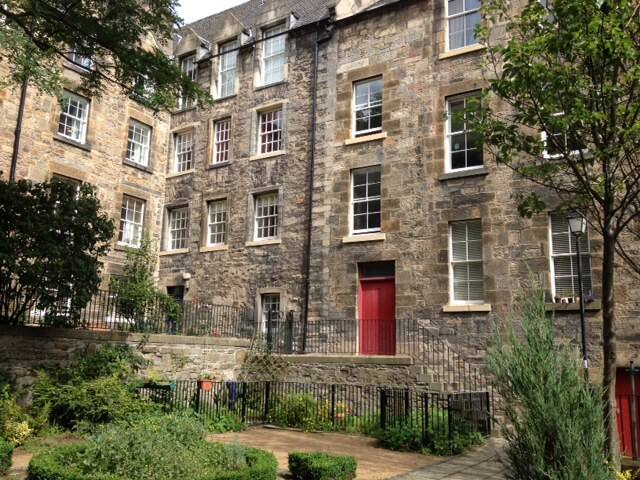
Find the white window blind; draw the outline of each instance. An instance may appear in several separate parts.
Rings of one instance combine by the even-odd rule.
[[[471,303],[482,303],[484,298],[483,262],[482,247],[482,228],[480,219],[462,222],[450,223],[450,271],[452,287],[451,291],[453,302],[466,304]]]
[[[286,31],[285,23],[263,30],[263,84],[267,85],[283,81],[286,61],[286,35],[282,34]]]
[[[553,299],[559,302],[565,298],[570,299],[579,295],[577,255],[577,248],[575,236],[570,231],[567,218],[564,214],[552,213],[550,217],[551,249],[551,264],[553,272]],[[581,260],[584,294],[588,295],[592,290],[592,278],[589,234],[588,229],[580,238]]]

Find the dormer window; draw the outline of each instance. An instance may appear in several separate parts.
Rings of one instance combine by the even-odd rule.
[[[267,29],[263,30],[263,56],[262,60],[263,68],[263,85],[268,85],[284,81],[285,77],[286,51],[286,27],[285,22]]]
[[[198,81],[197,80],[197,68],[196,57],[195,53],[181,58],[180,62],[180,66],[182,71],[188,78],[194,82]],[[195,103],[195,100],[183,94],[179,99],[178,109],[184,109],[192,107]]]
[[[238,42],[234,40],[220,45],[219,50],[220,55],[219,60],[218,89],[218,98],[223,98],[231,96],[236,93],[236,76],[237,54]]]

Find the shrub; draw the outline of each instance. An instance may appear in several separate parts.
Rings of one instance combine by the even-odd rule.
[[[79,424],[86,423],[90,425],[105,423],[150,411],[158,407],[137,398],[135,390],[140,383],[134,374],[146,364],[145,360],[130,347],[126,345],[110,345],[91,353],[85,353],[76,364],[66,368],[38,372],[38,377],[33,389],[33,410],[47,416],[50,422],[67,429],[76,429]]]
[[[489,357],[489,366],[495,378],[495,386],[504,400],[507,477],[512,478],[535,479],[614,479],[615,475],[606,462],[601,387],[588,384],[584,379],[578,353],[574,346],[556,342],[552,318],[548,317],[545,307],[544,293],[540,288],[519,297],[517,310],[522,330],[520,336],[509,326],[498,330]]]
[[[35,455],[29,467],[29,480],[180,480],[185,479],[204,480],[275,480],[277,471],[275,457],[269,453],[240,446],[206,442],[204,438],[205,431],[202,422],[195,416],[169,414],[142,417],[99,427],[85,444],[61,448]]]
[[[34,431],[36,422],[18,405],[16,393],[14,392],[11,384],[7,383],[3,383],[0,387],[0,439],[3,438],[15,445],[21,445]]]
[[[226,414],[214,419],[208,419],[206,422],[206,427],[207,431],[214,433],[239,432],[245,430],[246,427],[239,416],[232,414]]]
[[[12,462],[12,457],[14,446],[11,442],[4,440],[0,437],[0,475],[6,474],[11,466]]]
[[[292,475],[293,480],[350,480],[355,479],[357,464],[355,458],[350,456],[332,455],[324,453],[314,453],[292,452],[288,456],[289,469]]]
[[[332,428],[328,413],[328,408],[319,405],[313,396],[309,394],[292,394],[278,400],[273,407],[268,420],[275,425],[296,428],[301,428],[307,431],[312,431],[331,430]]]

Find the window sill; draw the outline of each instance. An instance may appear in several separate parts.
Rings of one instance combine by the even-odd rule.
[[[222,162],[210,164],[205,168],[208,170],[210,170],[222,168],[227,166],[232,162],[230,161],[224,161],[226,162]]]
[[[195,130],[200,124],[199,120],[196,122],[192,122],[185,124],[180,125],[171,129],[169,133],[179,133],[191,130]]]
[[[270,240],[265,240],[247,241],[245,244],[246,247],[256,247],[270,245],[274,245],[281,244],[283,240],[279,239],[272,239]]]
[[[91,152],[91,146],[85,143],[85,144],[80,143],[65,137],[55,134],[53,138],[55,140],[60,142],[77,148],[83,150],[87,152]]]
[[[176,178],[179,177],[187,175],[189,175],[195,172],[195,169],[190,169],[192,170],[189,170],[181,172],[177,172],[171,173],[166,175],[166,179]]]
[[[172,111],[172,114],[179,114],[191,111],[196,109],[198,107],[195,105],[184,108],[178,108]]]
[[[264,85],[255,86],[254,91],[257,91],[277,86],[284,85],[288,83],[288,82],[285,78],[285,80]]]
[[[382,140],[386,139],[388,135],[386,132],[380,132],[374,134],[366,135],[359,137],[350,138],[344,141],[343,145],[348,145],[359,144],[373,141]]]
[[[357,234],[346,236],[342,238],[342,243],[348,244],[349,243],[356,243],[374,241],[382,241],[386,240],[386,234],[381,232],[375,233],[363,234],[357,235]]]
[[[230,95],[218,97],[215,98],[215,102],[222,102],[236,98],[238,94],[236,93]]]
[[[114,246],[114,250],[119,251],[137,250],[141,247],[139,246],[135,246],[126,244],[119,242],[117,242]]]
[[[189,252],[189,248],[185,248],[183,249],[179,249],[159,252],[159,256],[169,256],[174,255],[185,254]]]
[[[125,159],[124,161],[123,159],[123,164],[147,173],[152,174],[153,172],[149,167],[135,163]]]
[[[261,160],[284,155],[286,154],[286,150],[279,150],[277,151],[263,154],[253,155],[249,157],[249,161]]]
[[[229,249],[229,245],[223,244],[225,245],[218,245],[202,247],[199,249],[200,253],[204,253],[221,251],[225,251]]]
[[[440,181],[445,181],[453,179],[465,178],[488,175],[489,173],[488,169],[483,166],[481,167],[473,168],[457,171],[453,171],[442,174],[439,178]]]
[[[453,50],[440,54],[438,58],[441,60],[452,58],[463,55],[483,50],[487,47],[484,45],[477,44]]]
[[[87,76],[88,75],[92,72],[92,69],[86,68],[75,64],[70,62],[71,61],[64,61],[63,66],[67,69],[73,71],[81,75]]]
[[[487,313],[491,312],[492,308],[491,304],[463,304],[457,305],[453,304],[449,304],[442,307],[442,312],[447,313],[464,313],[468,312]]]
[[[545,306],[546,311],[569,312],[580,312],[580,307],[579,303],[570,303],[566,304],[558,303],[546,303]],[[585,304],[585,311],[601,311],[601,300],[596,300]]]

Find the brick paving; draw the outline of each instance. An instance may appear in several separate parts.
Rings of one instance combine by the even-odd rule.
[[[437,464],[428,466],[410,473],[394,477],[393,480],[504,480],[504,468],[499,459],[499,454],[503,446],[503,440],[492,438],[483,446],[464,455],[447,459]]]

